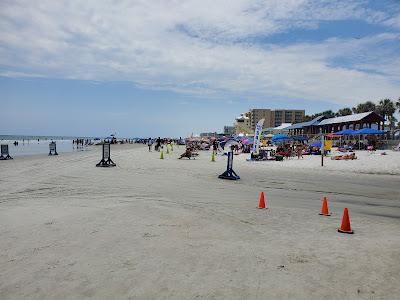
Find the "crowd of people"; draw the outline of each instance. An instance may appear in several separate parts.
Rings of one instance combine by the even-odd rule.
[[[149,152],[151,152],[153,148],[153,144],[154,146],[154,150],[159,152],[165,147],[163,146],[169,147],[172,149],[173,149],[173,145],[185,144],[181,138],[178,139],[164,138],[159,137],[155,139],[151,138],[150,138],[142,140],[140,141],[144,144],[147,144]]]

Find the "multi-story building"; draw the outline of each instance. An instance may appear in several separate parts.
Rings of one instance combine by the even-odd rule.
[[[235,134],[235,127],[233,126],[224,126],[223,134],[225,135],[229,135],[230,136]]]
[[[295,123],[302,122],[304,118],[305,114],[305,110],[301,110],[281,109],[277,110],[265,109],[251,109],[249,113],[250,123],[251,128],[255,128],[255,126],[259,120],[263,118],[265,119],[264,123],[264,127],[276,127],[281,125],[284,123]]]
[[[205,133],[200,133],[200,137],[206,137],[204,138],[210,137],[214,137],[218,136],[217,132],[203,132]]]
[[[254,132],[254,128],[251,127],[250,116],[250,112],[246,112],[248,113],[243,113],[238,117],[236,118],[235,127],[235,133],[238,134],[242,133],[247,134],[252,134],[250,133]]]

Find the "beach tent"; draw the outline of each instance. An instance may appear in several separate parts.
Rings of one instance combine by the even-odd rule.
[[[349,129],[346,129],[339,131],[333,134],[340,137],[340,147],[342,144],[342,136],[350,136],[354,134],[355,130]]]
[[[309,139],[305,136],[300,136],[300,135],[298,136],[294,136],[291,138],[295,141],[305,141]]]
[[[359,150],[361,146],[360,144],[361,136],[362,135],[372,135],[385,134],[385,131],[381,130],[379,130],[371,128],[363,128],[359,130],[358,130],[353,133],[353,135],[358,135],[359,137]]]
[[[322,143],[321,143],[320,139],[319,141],[317,141],[310,145],[312,147],[321,148]]]
[[[353,135],[370,135],[385,134],[385,131],[381,130],[379,130],[371,128],[363,128],[359,130],[358,130],[353,133]]]
[[[284,134],[277,134],[272,137],[272,142],[276,143],[278,142],[282,142],[286,141],[291,140],[291,137],[288,136]]]
[[[344,129],[346,130],[339,131],[333,134],[336,135],[354,135],[355,130],[349,129]]]

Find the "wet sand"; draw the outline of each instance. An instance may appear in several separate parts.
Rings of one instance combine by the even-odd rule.
[[[245,161],[245,156],[235,157],[234,169],[242,178],[236,182],[220,180],[216,177],[225,170],[226,158],[220,157],[212,164],[209,152],[202,152],[197,160],[178,160],[176,156],[184,151],[182,146],[161,161],[157,152],[148,153],[147,148],[136,145],[112,146],[112,157],[117,167],[108,169],[94,167],[100,159],[100,146],[88,152],[63,154],[56,157],[41,156],[20,158],[0,163],[0,299],[161,299],[294,299],[394,299],[400,291],[400,175],[362,174],[354,167],[351,171],[296,167],[276,167],[273,162],[251,163]],[[343,207],[348,207],[355,235],[338,234]],[[320,217],[321,198],[328,195],[331,217]],[[260,191],[264,191],[269,210],[256,209]]]

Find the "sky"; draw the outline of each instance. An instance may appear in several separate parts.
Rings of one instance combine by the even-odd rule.
[[[26,1],[16,0],[0,0],[0,134],[105,136],[114,132],[123,137],[154,136],[186,136],[193,133],[222,131],[224,125],[232,125],[236,116],[252,108],[284,108],[305,109],[307,114],[353,106],[360,102],[370,100],[376,102],[384,98],[398,99],[400,95],[400,0],[234,0],[151,0],[109,0],[99,1],[57,0]]]

